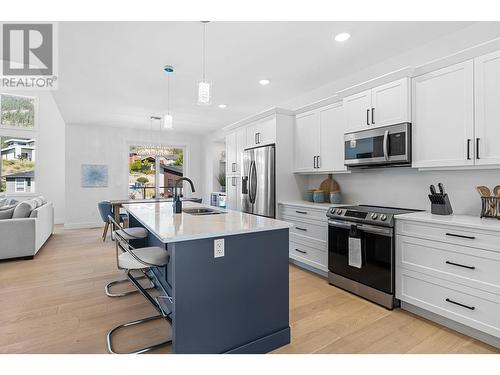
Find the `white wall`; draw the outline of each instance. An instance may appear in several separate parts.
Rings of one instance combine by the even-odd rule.
[[[64,222],[65,214],[65,123],[53,98],[52,94],[48,91],[16,91],[12,94],[35,97],[38,97],[38,129],[35,131],[17,130],[18,129],[8,130],[0,129],[0,136],[16,136],[26,138],[36,138],[36,142],[37,154],[35,168],[36,191],[35,194],[23,195],[9,195],[19,200],[23,200],[35,195],[44,195],[48,200],[53,202],[54,207],[55,221],[58,224]]]
[[[210,202],[210,193],[220,191],[220,186],[217,181],[217,177],[220,172],[220,164],[221,154],[225,149],[225,143],[221,141],[203,141],[203,186],[204,194],[203,198],[206,203]]]
[[[101,126],[79,125],[68,125],[66,133],[66,205],[68,209],[66,214],[65,227],[69,228],[86,227],[93,227],[102,225],[97,208],[97,203],[102,200],[119,199],[127,199],[128,175],[128,153],[130,144],[139,144],[150,141],[151,133],[147,130]],[[193,180],[196,190],[192,195],[189,188],[184,189],[187,196],[203,197],[203,190],[201,142],[199,137],[180,134],[174,131],[164,132],[162,134],[162,142],[169,145],[182,147],[186,147],[185,164],[185,175]],[[108,165],[108,187],[102,188],[81,188],[80,172],[82,164],[103,164]]]

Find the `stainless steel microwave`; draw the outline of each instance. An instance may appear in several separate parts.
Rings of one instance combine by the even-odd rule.
[[[399,124],[345,133],[344,137],[345,147],[345,151],[344,164],[349,167],[368,167],[411,166],[411,123],[401,123]]]

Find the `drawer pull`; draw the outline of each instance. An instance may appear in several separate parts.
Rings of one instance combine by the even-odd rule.
[[[451,265],[460,267],[469,269],[474,270],[475,268],[475,266],[469,266],[456,263],[448,261],[447,261],[444,263]]]
[[[296,210],[295,212],[299,214],[304,214],[304,215],[308,213],[304,211],[300,211]]]
[[[296,251],[303,254],[307,254],[307,252],[302,250],[300,250],[296,248],[295,251]]]
[[[462,307],[466,308],[470,310],[475,310],[475,307],[473,306],[469,306],[452,300],[448,298],[446,298],[445,301]]]
[[[301,231],[307,231],[307,229],[306,228],[298,227],[294,227],[298,230]]]
[[[450,233],[446,233],[447,236],[457,237],[461,238],[470,239],[472,240],[476,238],[473,236],[469,236],[456,234]]]

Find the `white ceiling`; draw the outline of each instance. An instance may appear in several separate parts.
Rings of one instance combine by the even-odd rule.
[[[91,124],[149,128],[149,116],[164,114],[167,104],[167,78],[161,67],[169,63],[176,68],[171,81],[171,103],[175,130],[200,134],[209,132],[317,88],[337,79],[426,43],[434,39],[471,25],[471,22],[212,22],[207,25],[207,78],[213,81],[213,103],[210,107],[196,106],[196,81],[201,78],[202,25],[198,22],[62,22],[59,26],[59,88],[54,95],[66,123]],[[339,43],[332,40],[333,34],[348,31],[352,36],[347,42]],[[258,79],[269,78],[272,83],[265,87],[258,84]],[[216,106],[222,103],[229,105],[225,110]]]

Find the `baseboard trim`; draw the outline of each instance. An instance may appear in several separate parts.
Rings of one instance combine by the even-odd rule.
[[[64,223],[64,229],[81,229],[96,228],[103,227],[104,225],[104,223],[100,222],[90,222],[84,223],[86,222],[82,223]]]
[[[319,275],[325,278],[329,277],[328,276],[328,272],[319,269],[302,262],[292,258],[289,258],[289,263],[293,264],[306,270]]]
[[[500,349],[500,338],[493,336],[478,330],[432,312],[406,302],[401,301],[401,309],[405,310],[429,320],[433,321],[446,327],[468,336]]]

